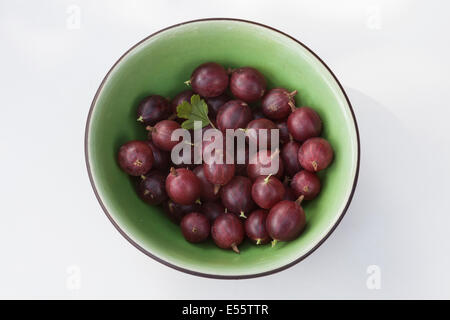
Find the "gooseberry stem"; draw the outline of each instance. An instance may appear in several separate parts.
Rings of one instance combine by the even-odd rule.
[[[302,195],[294,202],[298,205],[302,205],[301,204],[304,199],[304,195]]]

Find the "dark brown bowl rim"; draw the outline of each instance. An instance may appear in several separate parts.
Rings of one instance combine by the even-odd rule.
[[[316,250],[331,234],[339,224],[344,216],[352,200],[358,180],[360,164],[360,138],[359,131],[354,111],[349,99],[343,87],[335,75],[322,59],[309,48],[301,42],[289,35],[281,31],[269,26],[260,23],[242,19],[228,18],[203,18],[179,23],[160,30],[150,35],[137,43],[128,50],[115,62],[102,81],[97,91],[91,104],[86,123],[85,132],[85,160],[90,182],[96,197],[107,217],[123,237],[139,250],[148,256],[161,263],[176,270],[193,275],[207,278],[222,279],[246,279],[260,277],[270,275],[284,270],[298,263],[303,260]],[[138,46],[152,37],[164,31],[184,25],[203,21],[231,21],[242,22],[259,26],[279,33],[291,39],[306,49],[317,59],[318,59],[333,77],[344,95],[350,109],[356,131],[357,141],[357,164],[355,177],[353,183],[352,190],[346,204],[337,221],[329,231],[314,247],[297,259],[281,267],[268,271],[259,273],[242,275],[218,275],[199,272],[183,268],[168,262],[154,255],[142,247],[129,237],[120,227],[108,211],[99,195],[91,172],[88,151],[88,141],[90,120],[100,92],[102,91],[103,87],[111,72],[122,59]]]

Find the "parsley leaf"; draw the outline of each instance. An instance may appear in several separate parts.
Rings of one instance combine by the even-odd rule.
[[[208,116],[208,108],[206,102],[202,99],[201,99],[199,95],[192,95],[190,103],[186,101],[177,106],[177,114],[178,118],[187,119],[182,123],[181,127],[188,130],[194,128],[194,121],[202,121],[202,128],[210,124],[214,127],[210,120]]]

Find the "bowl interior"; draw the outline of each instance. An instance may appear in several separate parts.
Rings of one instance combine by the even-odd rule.
[[[266,27],[242,21],[226,20],[208,20],[184,24],[167,29],[143,41],[122,57],[107,77],[98,92],[87,128],[87,158],[92,180],[103,205],[115,222],[127,236],[149,253],[173,266],[191,271],[214,276],[233,276],[244,277],[271,271],[288,265],[311,251],[332,229],[345,209],[350,198],[357,174],[358,158],[358,140],[354,119],[349,105],[339,85],[329,71],[311,52],[287,36]],[[289,243],[278,243],[273,249],[270,245],[258,246],[247,243],[241,244],[241,255],[215,247],[211,240],[198,246],[185,241],[178,227],[169,221],[159,207],[150,207],[137,197],[132,179],[120,170],[116,162],[116,155],[120,145],[130,140],[147,138],[143,127],[136,122],[136,108],[139,101],[150,93],[171,97],[187,87],[184,83],[196,66],[207,61],[216,61],[227,67],[252,66],[260,70],[266,77],[269,87],[281,86],[291,90],[297,89],[299,93],[296,98],[297,106],[306,105],[313,107],[320,115],[324,124],[323,136],[330,141],[335,151],[334,163],[320,174],[324,188],[318,198],[304,205],[307,216],[307,226],[301,237]]]

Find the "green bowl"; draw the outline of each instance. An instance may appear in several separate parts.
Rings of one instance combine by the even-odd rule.
[[[86,125],[85,148],[87,168],[94,191],[104,211],[117,230],[134,246],[152,258],[180,271],[206,277],[235,279],[262,276],[283,270],[299,262],[315,250],[335,229],[349,206],[357,182],[360,152],[358,131],[355,117],[349,101],[340,83],[322,60],[303,44],[291,37],[270,27],[247,21],[232,19],[205,19],[183,23],[158,31],[132,47],[115,63],[102,82],[92,103]],[[299,91],[296,100],[297,105],[307,105],[313,107],[320,115],[324,124],[323,136],[330,141],[335,151],[335,159],[331,166],[320,174],[323,184],[321,195],[313,201],[303,204],[307,217],[307,227],[299,238],[291,242],[279,243],[274,247],[268,245],[258,246],[245,242],[240,246],[241,254],[217,248],[211,241],[198,245],[185,241],[178,226],[170,222],[159,207],[151,207],[139,199],[135,191],[132,179],[121,171],[116,161],[116,155],[120,146],[129,140],[146,138],[145,130],[136,120],[136,110],[138,102],[150,93],[171,97],[187,87],[184,83],[197,65],[208,61],[215,61],[227,67],[251,66],[260,70],[268,81],[269,88],[277,86]]]

